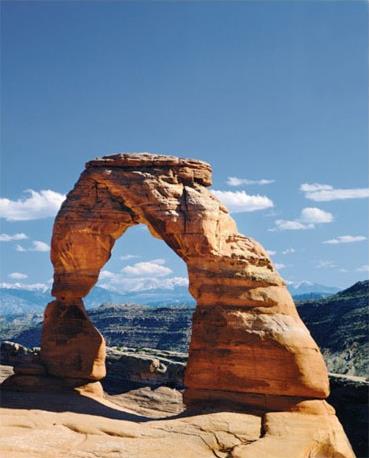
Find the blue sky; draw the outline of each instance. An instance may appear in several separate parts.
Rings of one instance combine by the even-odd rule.
[[[48,249],[54,215],[65,193],[71,189],[87,161],[97,156],[122,151],[148,151],[196,158],[211,162],[214,172],[214,189],[230,208],[241,232],[257,239],[270,251],[284,278],[290,281],[308,280],[342,288],[368,276],[368,103],[368,7],[365,1],[325,2],[321,1],[221,2],[57,2],[12,2],[2,1],[2,164],[0,213],[1,219],[0,247],[2,252],[1,281],[6,283],[47,284],[52,275]],[[143,227],[132,229],[118,242],[100,283],[123,290],[180,284],[186,276],[185,266],[164,243],[153,239]]]

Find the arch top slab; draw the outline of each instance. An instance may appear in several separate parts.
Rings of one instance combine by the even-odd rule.
[[[54,284],[52,294],[59,299],[80,298],[85,296],[97,280],[100,270],[109,258],[115,241],[131,226],[139,223],[146,224],[153,235],[165,241],[188,265],[191,292],[200,303],[204,303],[214,287],[208,292],[208,280],[210,276],[216,278],[219,292],[226,280],[228,290],[230,280],[234,284],[233,293],[237,285],[244,288],[252,277],[252,286],[279,285],[284,284],[263,248],[253,240],[239,234],[235,223],[222,203],[207,189],[211,184],[211,166],[205,162],[168,156],[144,154],[116,154],[87,162],[85,170],[62,206],[56,218],[53,231],[51,256],[54,267]],[[203,278],[201,290],[197,288],[195,278]],[[225,295],[222,300],[230,301]]]
[[[116,168],[130,170],[137,170],[151,173],[156,170],[162,175],[167,175],[179,182],[192,184],[197,183],[204,186],[211,186],[212,182],[212,170],[210,164],[203,161],[191,159],[179,158],[175,156],[146,153],[119,153],[114,155],[104,156],[101,158],[97,158],[86,163],[86,169],[97,167],[110,168]]]
[[[96,283],[100,271],[109,258],[115,242],[131,225],[146,224],[152,234],[167,243],[187,264],[190,290],[197,303],[193,324],[188,366],[186,372],[186,399],[189,404],[193,398],[227,397],[227,393],[249,393],[259,396],[287,396],[322,399],[328,395],[328,380],[326,368],[319,350],[297,313],[296,308],[283,280],[263,247],[251,238],[238,233],[236,224],[225,207],[208,189],[211,184],[211,166],[202,161],[145,153],[123,154],[107,156],[90,161],[59,211],[54,224],[51,256],[54,267],[54,283],[52,293],[61,304],[52,308],[65,314],[67,305],[81,307],[81,300]],[[54,368],[57,344],[50,332],[44,332],[43,351],[46,362],[52,355]],[[52,326],[50,318],[46,326]],[[54,353],[47,354],[50,347]],[[59,317],[54,311],[52,317]],[[51,346],[49,339],[54,339]]]

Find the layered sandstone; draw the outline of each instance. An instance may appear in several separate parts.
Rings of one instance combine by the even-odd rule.
[[[53,232],[51,257],[55,268],[53,291],[56,300],[46,309],[41,355],[51,375],[97,380],[103,376],[104,343],[102,338],[94,329],[83,310],[82,299],[97,281],[100,270],[110,257],[115,242],[132,224],[146,224],[152,234],[167,243],[187,264],[191,292],[198,304],[194,317],[189,360],[186,376],[186,401],[190,404],[192,399],[234,397],[234,393],[255,394],[262,400],[266,396],[324,399],[328,394],[328,380],[326,368],[319,350],[298,315],[290,294],[264,249],[255,241],[238,233],[236,225],[225,207],[208,189],[211,184],[211,167],[204,162],[173,157],[144,154],[118,154],[89,162],[74,188],[69,194],[56,218]]]
[[[90,457],[109,458],[113,456],[139,458],[159,458],[170,457],[193,458],[337,458],[355,458],[340,424],[332,413],[322,412],[318,415],[294,412],[278,412],[262,414],[257,412],[215,412],[204,411],[179,413],[183,410],[180,392],[163,387],[156,390],[144,389],[136,390],[103,400],[84,396],[74,396],[70,394],[36,393],[31,394],[5,392],[2,399],[0,438],[0,455],[9,458],[73,458]]]

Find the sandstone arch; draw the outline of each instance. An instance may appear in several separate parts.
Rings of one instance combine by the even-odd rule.
[[[67,379],[96,381],[104,377],[104,340],[88,319],[84,310],[82,299],[94,285],[101,269],[109,258],[116,239],[123,235],[127,228],[138,223],[146,224],[152,234],[166,242],[187,264],[191,293],[197,301],[186,378],[186,402],[213,399],[225,399],[280,410],[306,399],[322,399],[328,396],[328,380],[326,368],[320,352],[300,318],[284,283],[263,248],[255,241],[238,233],[236,225],[227,210],[207,188],[211,185],[211,167],[204,162],[167,156],[144,154],[118,154],[87,162],[86,168],[59,211],[54,224],[51,256],[54,267],[54,283],[52,293],[57,299],[46,308],[42,339],[41,355],[49,373]]]

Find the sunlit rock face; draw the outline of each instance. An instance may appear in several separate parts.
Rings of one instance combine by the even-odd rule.
[[[187,263],[190,292],[198,303],[193,320],[192,338],[185,381],[187,388],[185,399],[189,405],[193,401],[233,397],[238,393],[240,402],[261,404],[277,402],[275,397],[286,396],[305,399],[324,399],[328,394],[328,381],[326,368],[319,350],[298,315],[290,294],[264,249],[255,241],[238,233],[236,225],[225,207],[208,189],[211,184],[211,167],[206,162],[145,153],[141,154],[117,154],[88,162],[73,190],[69,193],[56,218],[53,232],[51,256],[55,271],[52,295],[57,299],[46,309],[41,356],[51,374],[64,377],[98,380],[104,376],[104,340],[92,325],[84,311],[82,299],[96,283],[100,271],[109,258],[115,242],[130,226],[142,223],[147,225],[152,235],[163,240]]]

